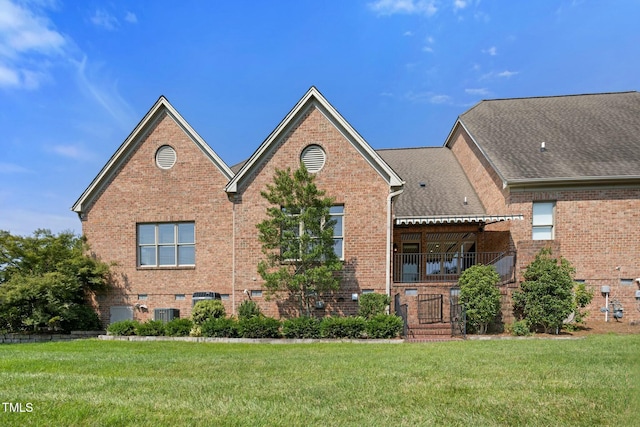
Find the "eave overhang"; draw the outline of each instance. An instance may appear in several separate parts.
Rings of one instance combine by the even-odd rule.
[[[469,223],[484,224],[507,221],[518,220],[523,220],[524,218],[523,214],[509,215],[486,215],[481,214],[477,215],[451,215],[429,216],[415,216],[395,217],[395,225],[420,225],[443,224],[460,224]]]

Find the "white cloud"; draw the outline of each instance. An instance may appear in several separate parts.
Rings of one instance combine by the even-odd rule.
[[[491,47],[487,49],[482,50],[482,54],[483,53],[487,54],[491,56],[496,56],[497,54],[497,48],[494,46]]]
[[[134,13],[128,11],[125,16],[125,21],[134,24],[138,22],[137,17]]]
[[[469,89],[465,89],[465,93],[476,96],[486,96],[490,94],[489,90],[485,88],[467,88]]]
[[[468,4],[466,0],[454,0],[454,11],[460,10],[466,8]]]
[[[19,165],[8,163],[6,163],[0,162],[0,174],[14,174],[31,173],[34,172],[30,170]]]
[[[448,104],[452,102],[452,98],[450,96],[441,94],[435,94],[432,92],[417,92],[419,93],[412,92],[408,92],[405,96],[405,98],[412,102],[420,103],[441,104]]]
[[[110,31],[116,30],[119,26],[119,23],[117,19],[106,11],[102,9],[98,9],[90,19],[93,24],[99,27],[101,27]]]
[[[438,10],[435,4],[435,0],[379,0],[368,4],[369,8],[381,15],[406,14],[413,14],[431,16],[435,14]]]
[[[519,74],[520,73],[516,71],[512,71],[507,70],[500,72],[493,72],[487,73],[481,76],[479,80],[484,80],[498,78],[509,78],[515,75]]]
[[[55,145],[47,149],[58,155],[69,158],[75,160],[79,160],[83,161],[86,160],[90,160],[94,157],[91,152],[86,151],[83,147],[76,145],[72,145]]]
[[[27,8],[28,3],[17,3],[7,0],[0,0],[0,87],[19,89],[35,89],[44,81],[48,79],[48,68],[52,59],[58,57],[65,58],[68,42],[62,34],[55,30],[49,20],[37,10]]]

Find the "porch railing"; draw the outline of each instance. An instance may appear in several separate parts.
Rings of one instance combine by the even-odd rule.
[[[440,282],[454,282],[458,280],[462,272],[473,265],[493,265],[500,276],[501,283],[506,283],[515,280],[515,274],[516,256],[515,252],[472,252],[463,254],[457,253],[403,253],[394,255],[393,281],[397,283]]]

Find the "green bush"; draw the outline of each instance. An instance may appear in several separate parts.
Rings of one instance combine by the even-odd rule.
[[[239,336],[239,326],[237,321],[232,318],[226,318],[211,318],[204,322],[200,327],[201,336],[223,338],[235,338]]]
[[[84,305],[73,305],[66,309],[60,317],[60,326],[62,330],[67,331],[77,330],[84,331],[93,331],[102,330],[103,328],[96,312],[91,307]]]
[[[136,335],[141,336],[163,336],[165,333],[164,322],[157,320],[148,320],[147,322],[136,324]]]
[[[497,286],[500,278],[494,266],[476,265],[465,270],[461,276],[458,282],[460,289],[460,302],[465,305],[467,324],[480,335],[486,333],[488,326],[494,321],[500,310],[500,292]]]
[[[527,336],[531,334],[530,326],[526,320],[519,320],[521,321],[516,321],[510,325],[507,325],[507,332],[515,336]]]
[[[361,338],[365,329],[365,319],[362,317],[326,317],[321,321],[320,326],[321,337],[326,338]]]
[[[240,319],[238,322],[240,336],[244,338],[281,338],[280,330],[281,324],[279,320],[268,317],[252,317],[254,318]]]
[[[386,314],[387,306],[389,306],[391,302],[391,298],[387,294],[373,293],[361,294],[359,301],[359,308],[358,315],[368,319],[381,314]]]
[[[204,300],[196,303],[192,310],[192,319],[195,325],[199,325],[203,324],[207,320],[211,318],[221,318],[225,316],[225,309],[223,303],[219,300]]]
[[[246,319],[256,317],[258,317],[262,315],[261,311],[258,305],[253,301],[249,300],[245,300],[239,305],[238,310],[238,319]]]
[[[282,325],[282,334],[287,338],[296,338],[313,339],[320,338],[320,322],[317,318],[303,317],[299,317],[285,320]]]
[[[576,306],[573,290],[575,283],[572,278],[575,270],[567,260],[561,257],[557,259],[552,257],[551,249],[542,249],[536,256],[535,260],[528,265],[524,273],[524,282],[522,282],[519,290],[514,291],[513,296],[514,312],[517,318],[527,320],[529,326],[533,329],[543,328],[546,333],[558,332],[569,315],[575,312]]]
[[[402,318],[394,315],[379,314],[367,320],[365,326],[365,331],[368,338],[377,339],[388,339],[395,338],[401,335],[404,326]]]
[[[183,318],[177,318],[179,319],[174,319],[168,322],[164,325],[165,335],[173,337],[182,337],[189,336],[191,330],[193,326],[193,322],[189,319]]]
[[[112,323],[108,326],[107,331],[109,335],[120,336],[131,336],[136,334],[137,324],[138,326],[139,322],[132,320],[124,320]]]

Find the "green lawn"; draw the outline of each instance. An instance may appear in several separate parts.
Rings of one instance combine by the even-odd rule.
[[[467,426],[500,425],[592,426],[601,425],[623,426],[640,425],[640,335],[601,335],[578,340],[504,340],[392,345],[347,343],[283,345],[271,344],[222,344],[179,342],[124,342],[91,340],[54,343],[0,345],[0,425],[84,426],[237,425],[327,426],[454,425]],[[32,412],[14,413],[5,403],[31,403]]]

